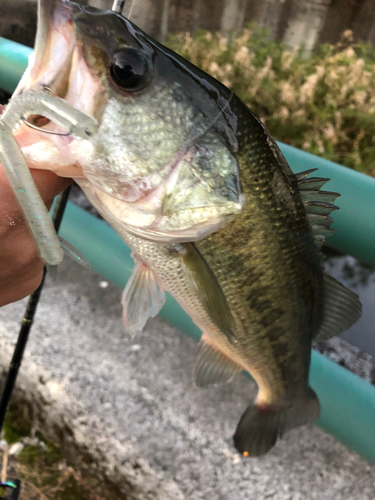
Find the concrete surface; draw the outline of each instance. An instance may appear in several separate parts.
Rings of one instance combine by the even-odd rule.
[[[235,452],[230,441],[236,424],[254,389],[249,381],[240,375],[232,383],[221,388],[199,389],[193,385],[191,372],[196,348],[194,342],[158,318],[149,322],[144,332],[133,340],[124,333],[121,320],[120,290],[104,282],[100,276],[66,260],[62,265],[56,282],[47,281],[17,386],[33,404],[36,422],[43,427],[43,431],[58,440],[80,460],[83,451],[86,463],[94,463],[93,473],[102,471],[120,487],[116,498],[131,499],[288,500],[346,500],[350,499],[371,500],[375,499],[375,468],[318,428],[309,426],[292,431],[264,458],[243,460]],[[0,309],[0,369],[7,367],[25,305],[25,300]]]

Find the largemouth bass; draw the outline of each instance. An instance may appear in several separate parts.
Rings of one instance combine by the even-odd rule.
[[[234,438],[235,447],[247,457],[265,454],[286,431],[316,419],[319,414],[319,401],[308,383],[312,339],[338,334],[357,320],[362,312],[358,297],[324,272],[318,248],[330,232],[331,214],[337,194],[320,190],[326,179],[310,177],[311,172],[294,175],[276,144],[257,117],[226,87],[150,37],[128,20],[114,12],[82,7],[69,1],[51,2],[40,3],[38,31],[35,54],[16,92],[44,90],[62,98],[98,121],[98,130],[89,140],[79,141],[69,136],[47,135],[42,131],[59,132],[59,127],[38,117],[28,118],[43,130],[37,131],[24,127],[18,136],[30,168],[50,168],[60,175],[74,178],[97,209],[132,249],[136,265],[123,294],[124,320],[127,329],[132,335],[141,330],[149,317],[155,316],[162,306],[166,289],[175,297],[203,332],[194,377],[199,386],[228,382],[240,370],[248,370],[258,384],[258,395],[241,416]]]

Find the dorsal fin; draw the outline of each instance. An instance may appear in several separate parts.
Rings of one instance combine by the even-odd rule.
[[[319,201],[321,202],[333,204],[333,203],[336,199],[336,198],[340,196],[338,193],[325,191],[318,191],[320,190],[314,191],[303,190],[300,192],[303,202]]]
[[[304,202],[305,209],[308,215],[310,214],[325,215],[325,216],[329,215],[332,211],[340,209],[339,208],[339,207],[330,203],[319,201],[306,201],[308,202]]]
[[[327,215],[314,214],[308,213],[307,215],[310,225],[319,225],[324,227],[328,229],[330,228],[330,225],[333,221],[333,219]]]
[[[311,177],[313,178],[305,178],[301,180],[298,182],[298,186],[300,191],[310,191],[315,192],[320,190],[324,184],[328,182],[329,179],[325,178],[315,177]]]
[[[346,330],[360,318],[362,311],[362,305],[357,294],[356,294],[328,274],[324,273],[324,294],[323,317],[319,330],[314,340],[326,340]]]
[[[292,176],[298,183],[303,180],[307,178],[310,174],[318,170],[317,168],[313,168],[306,171],[304,171],[297,173]]]
[[[331,179],[316,177],[309,177],[310,174],[318,169],[311,169],[294,175],[294,179],[297,183],[298,187],[311,227],[315,243],[319,248],[325,243],[325,239],[331,235],[334,231],[330,229],[330,225],[333,220],[328,216],[332,211],[338,209],[333,203],[340,194],[328,191],[320,191],[323,185]]]

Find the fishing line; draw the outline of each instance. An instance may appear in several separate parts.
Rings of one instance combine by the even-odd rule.
[[[112,5],[111,10],[116,13],[121,14],[123,10],[126,0],[114,0]],[[134,7],[137,2],[137,0],[133,0],[129,12],[126,17],[130,20],[131,15]]]
[[[130,20],[133,10],[134,7],[137,2],[137,0],[133,0],[131,7],[127,16],[128,19]]]
[[[214,118],[209,122],[204,130],[189,138],[189,147],[195,141],[199,138],[206,134],[220,118],[229,107],[234,94],[232,91],[229,97],[221,108],[220,110]],[[218,104],[220,107],[220,101],[218,98]]]
[[[21,365],[24,353],[34,319],[36,311],[45,280],[46,272],[46,266],[43,271],[43,277],[41,283],[37,289],[30,295],[22,321],[18,338],[0,400],[0,436],[2,431],[6,414],[19,370]],[[58,232],[70,193],[70,186],[65,191],[58,196],[52,219],[56,233]],[[5,480],[4,469],[0,483],[0,489],[4,490],[8,489],[12,489],[11,499],[17,500],[20,492],[20,480]],[[4,497],[0,496],[0,500]]]

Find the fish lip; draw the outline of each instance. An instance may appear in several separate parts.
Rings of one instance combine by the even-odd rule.
[[[34,52],[31,57],[28,67],[16,89],[14,95],[20,93],[25,89],[37,91],[47,89],[59,97],[64,97],[64,81],[69,81],[71,64],[75,46],[76,40],[73,24],[73,20],[75,15],[82,10],[81,6],[67,0],[60,0],[51,13],[49,19],[46,18],[45,13],[39,10],[38,17],[38,32],[37,33]]]

